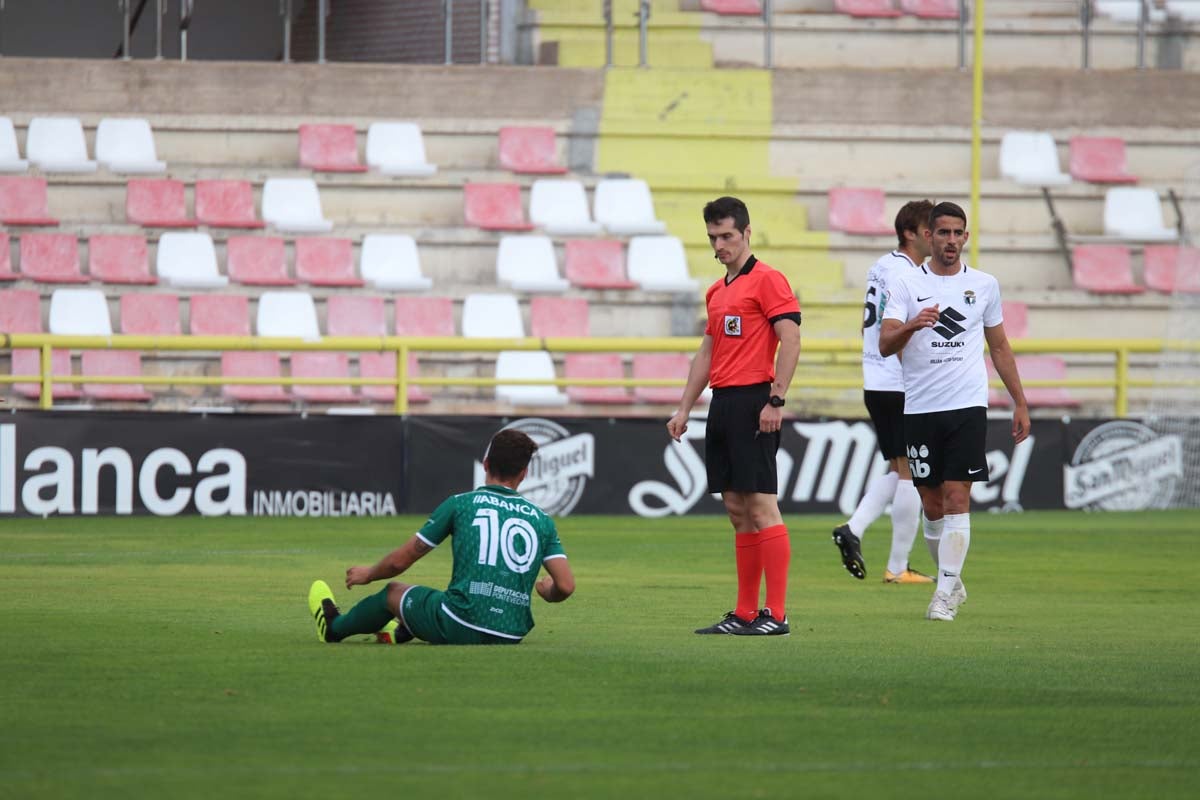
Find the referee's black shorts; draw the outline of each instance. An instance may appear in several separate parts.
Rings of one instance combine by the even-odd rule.
[[[776,457],[782,432],[764,433],[759,432],[759,417],[770,396],[770,383],[752,385],[714,388],[707,421],[705,444],[705,457],[709,493],[718,493],[730,490],[774,495],[778,493]]]
[[[883,458],[889,460],[906,456],[904,429],[904,392],[890,391],[864,390],[864,402],[876,433],[879,447]]]

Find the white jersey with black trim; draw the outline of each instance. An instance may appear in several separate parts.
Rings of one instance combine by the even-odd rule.
[[[964,265],[949,277],[935,274],[926,266],[899,274],[889,287],[889,297],[882,317],[905,322],[917,316],[922,309],[937,305],[940,311],[938,324],[915,332],[902,351],[906,415],[988,406],[987,370],[984,361],[984,328],[999,325],[1003,321],[999,283],[993,276]]]
[[[879,351],[879,332],[887,300],[888,284],[895,274],[917,269],[917,265],[904,253],[894,250],[878,259],[868,272],[862,332],[862,362],[864,390],[904,392],[904,383],[900,359],[896,356],[882,356]]]

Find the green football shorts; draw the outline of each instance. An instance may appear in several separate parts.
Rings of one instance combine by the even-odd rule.
[[[520,640],[503,638],[470,628],[455,621],[443,610],[444,592],[423,586],[411,586],[401,600],[401,611],[404,623],[417,639],[433,644],[469,645],[474,644],[517,644]]]

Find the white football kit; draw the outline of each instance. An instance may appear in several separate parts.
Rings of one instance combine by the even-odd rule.
[[[907,322],[925,308],[938,305],[941,317],[934,327],[917,330],[903,349],[903,371],[906,414],[919,414],[975,407],[988,407],[988,380],[984,357],[984,328],[999,325],[1003,321],[999,284],[993,276],[962,264],[959,271],[949,276],[937,276],[926,266],[895,273],[884,305],[883,318]]]
[[[879,351],[879,334],[888,294],[888,284],[900,273],[916,270],[917,266],[907,255],[899,251],[893,251],[878,259],[868,273],[862,336],[862,361],[864,389],[871,391],[888,391],[901,392],[905,390],[900,359],[896,356],[882,356]]]

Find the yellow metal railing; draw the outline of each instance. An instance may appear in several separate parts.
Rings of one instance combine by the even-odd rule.
[[[40,349],[39,375],[0,375],[0,384],[40,383],[40,407],[51,408],[53,383],[173,385],[311,385],[390,386],[396,388],[395,413],[408,412],[407,386],[441,386],[552,385],[561,386],[682,386],[683,381],[673,378],[584,378],[522,379],[517,378],[408,376],[409,352],[497,352],[503,350],[545,350],[554,353],[581,352],[694,352],[700,343],[697,337],[628,338],[624,337],[469,339],[458,337],[328,337],[320,339],[214,336],[79,336],[36,334],[0,334],[0,351],[12,349]],[[72,350],[106,349],[179,352],[248,351],[285,351],[393,352],[396,360],[395,378],[329,377],[239,377],[220,375],[152,376],[51,375],[51,354],[53,349]],[[1200,351],[1197,342],[1167,342],[1161,339],[1020,339],[1010,341],[1015,353],[1099,354],[1113,356],[1113,375],[1108,378],[1022,381],[1028,387],[1113,388],[1115,415],[1122,417],[1129,413],[1129,388],[1151,386],[1155,381],[1130,377],[1130,354],[1161,353],[1164,347]],[[858,357],[862,348],[858,339],[807,339],[802,344],[802,359],[815,355]],[[809,363],[799,372],[793,388],[853,389],[861,386],[861,378],[811,375],[804,368],[823,366]]]

